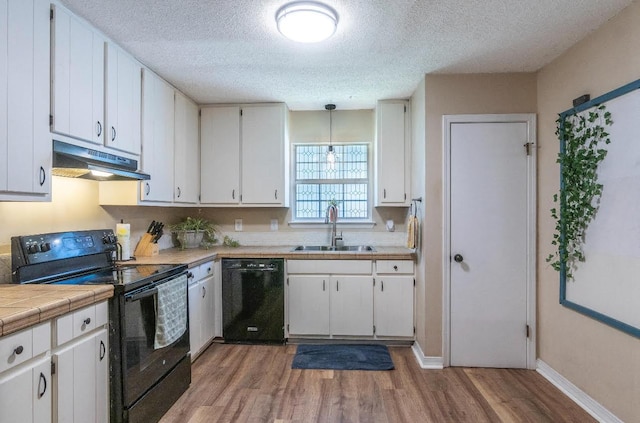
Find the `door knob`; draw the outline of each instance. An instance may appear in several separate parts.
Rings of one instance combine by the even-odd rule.
[[[455,254],[454,257],[454,261],[458,263],[461,263],[463,260],[463,256],[459,254]]]

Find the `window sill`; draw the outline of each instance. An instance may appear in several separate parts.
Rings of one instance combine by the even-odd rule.
[[[337,221],[337,227],[343,229],[369,229],[373,228],[377,224],[373,221],[361,221],[343,222]],[[331,225],[322,221],[289,221],[288,224],[291,228],[325,228]]]

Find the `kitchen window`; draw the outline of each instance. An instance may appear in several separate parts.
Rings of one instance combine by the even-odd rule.
[[[337,158],[333,166],[327,162],[327,154],[328,146],[324,144],[304,144],[294,145],[294,182],[293,199],[294,209],[293,214],[295,222],[324,222],[326,210],[332,200],[337,202],[339,212],[338,217],[339,221],[358,222],[369,221],[371,216],[370,197],[370,145],[366,143],[333,145]]]

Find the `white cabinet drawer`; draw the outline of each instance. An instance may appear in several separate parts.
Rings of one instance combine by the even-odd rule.
[[[376,260],[376,274],[414,274],[413,261],[409,260]]]
[[[59,346],[77,337],[90,332],[96,328],[107,324],[108,320],[108,305],[107,300],[103,302],[80,309],[67,314],[56,319],[56,327],[55,331],[56,337],[54,346]]]
[[[287,260],[287,269],[289,274],[367,274],[371,275],[372,271],[372,260]]]
[[[50,349],[51,337],[51,326],[49,321],[4,337],[0,338],[0,373],[28,360]]]
[[[200,265],[199,267],[200,279],[204,279],[208,277],[213,276],[214,270],[214,263],[215,262],[211,261]]]

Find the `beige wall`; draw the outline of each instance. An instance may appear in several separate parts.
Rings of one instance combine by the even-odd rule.
[[[588,92],[594,98],[640,77],[640,3],[636,2],[538,73],[538,141],[539,145],[538,166],[538,340],[539,358],[545,362],[625,422],[640,422],[640,340],[559,305],[558,301],[559,275],[546,264],[545,257],[553,251],[551,244],[554,225],[549,213],[553,195],[559,188],[559,168],[555,162],[558,151],[558,142],[554,133],[557,114],[571,107],[572,99]],[[629,275],[633,280],[638,280],[638,275]]]
[[[536,113],[536,76],[532,73],[516,73],[510,74],[441,75],[426,75],[424,88],[426,101],[425,110],[426,133],[425,164],[425,198],[424,206],[426,218],[423,230],[423,243],[425,291],[425,317],[426,325],[424,333],[419,333],[418,342],[427,356],[442,356],[442,314],[443,310],[442,297],[442,188],[443,157],[442,152],[442,116],[448,114],[477,114]]]

